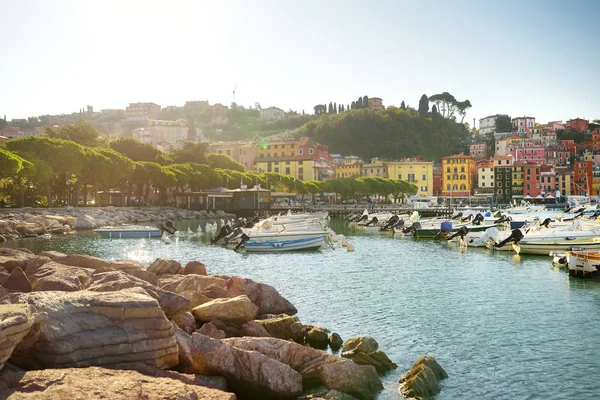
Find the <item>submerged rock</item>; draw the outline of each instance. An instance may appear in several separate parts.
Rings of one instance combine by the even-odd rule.
[[[440,366],[434,358],[430,356],[423,356],[415,363],[407,373],[400,378],[400,382],[399,390],[405,397],[419,399],[435,396],[441,389],[440,380],[447,378],[447,374],[444,369]]]
[[[372,365],[376,368],[377,372],[381,374],[393,369],[397,369],[397,365],[391,361],[387,355],[383,351],[379,350],[378,351],[367,353],[359,352],[354,356],[353,361],[358,364],[363,365]]]
[[[329,337],[329,344],[331,349],[335,351],[339,350],[342,346],[343,345],[343,341],[340,335],[334,332]]]
[[[366,353],[370,353],[378,350],[378,344],[374,338],[367,336],[361,336],[346,340],[343,344],[342,353],[342,357],[353,358],[357,353],[361,352]]]

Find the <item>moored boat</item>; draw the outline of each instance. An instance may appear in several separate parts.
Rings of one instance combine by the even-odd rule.
[[[160,237],[163,232],[159,229],[154,227],[148,226],[117,226],[113,227],[104,227],[93,230],[101,236],[111,238],[129,238],[152,237]]]

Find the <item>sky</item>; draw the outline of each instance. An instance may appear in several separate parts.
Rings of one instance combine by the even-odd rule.
[[[459,100],[469,99],[473,106],[464,120],[468,122],[494,114],[535,117],[538,122],[576,118],[600,119],[600,34],[597,29],[600,1],[592,0],[426,0],[422,1],[288,0],[139,1],[135,0],[0,0],[0,114],[8,119],[75,112],[89,104],[96,110],[108,108],[124,109],[130,102],[154,102],[164,107],[197,100],[228,104],[234,100],[245,107],[260,103],[263,108],[271,106],[312,113],[315,104],[334,102],[348,104],[360,96],[381,97],[385,106],[399,106],[402,101],[416,108],[421,95],[449,92]]]

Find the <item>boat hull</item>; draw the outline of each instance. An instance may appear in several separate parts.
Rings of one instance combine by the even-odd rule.
[[[519,242],[520,254],[541,255],[548,255],[552,252],[563,251],[567,251],[571,248],[575,247],[584,249],[585,250],[600,250],[600,242],[588,242],[584,241],[580,242],[574,241],[573,242],[551,243],[529,243]],[[495,248],[496,250],[505,251],[513,251],[512,246],[505,246],[501,248]]]
[[[313,237],[287,240],[277,239],[262,241],[249,240],[244,246],[247,252],[281,252],[292,251],[315,250],[320,249],[324,243],[325,235]]]
[[[101,228],[93,231],[103,237],[110,238],[141,238],[160,237],[162,233],[159,229],[153,228],[145,228],[139,229],[133,228],[129,229],[125,228],[119,229],[108,229]]]
[[[442,230],[438,228],[434,229],[430,229],[424,228],[426,229],[417,229],[415,232],[415,236],[420,239],[427,238],[434,238],[438,236],[441,231]],[[481,225],[479,226],[469,227],[469,232],[475,232],[484,231],[492,226]],[[456,228],[451,231],[451,233],[455,233],[457,230]],[[460,228],[461,226],[456,227]]]

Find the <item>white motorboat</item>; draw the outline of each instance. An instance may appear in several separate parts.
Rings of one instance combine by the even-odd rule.
[[[596,277],[600,276],[600,251],[571,250],[565,255],[570,276],[592,277]]]
[[[120,226],[113,226],[98,228],[93,231],[101,236],[111,238],[141,238],[145,237],[149,238],[154,237],[160,237],[162,233],[160,229],[150,226],[143,226],[124,225]]]

